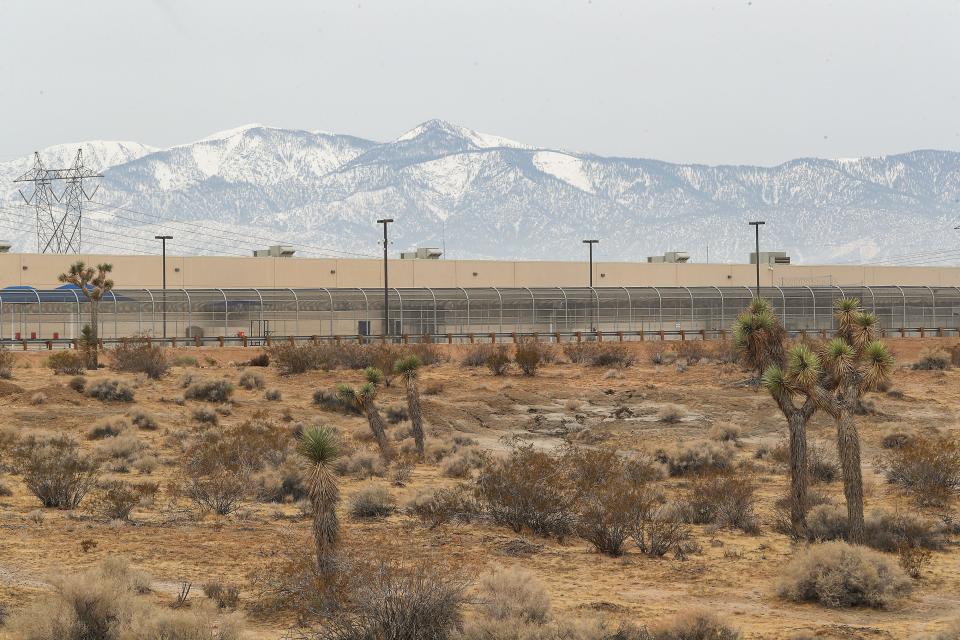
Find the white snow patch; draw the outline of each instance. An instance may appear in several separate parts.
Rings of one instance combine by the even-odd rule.
[[[395,142],[400,142],[412,140],[432,130],[443,130],[452,135],[463,138],[478,148],[488,148],[505,147],[527,149],[533,148],[531,147],[504,137],[482,133],[457,125],[440,120],[430,120],[408,131],[396,139]]]
[[[586,172],[583,161],[578,158],[560,152],[548,151],[534,153],[533,162],[537,169],[588,193],[596,193]]]
[[[260,128],[271,129],[274,127],[269,127],[259,123],[250,123],[234,128],[225,130],[211,134],[195,142],[203,142],[224,140],[244,133],[250,130]]]

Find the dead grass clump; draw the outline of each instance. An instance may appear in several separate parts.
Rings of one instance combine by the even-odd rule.
[[[670,476],[679,476],[723,472],[731,469],[736,453],[735,447],[728,442],[720,443],[709,441],[697,441],[678,445],[675,452],[666,457]]]
[[[257,372],[245,371],[241,373],[237,384],[242,388],[248,390],[259,390],[265,388],[265,381],[263,376]]]
[[[901,568],[877,552],[866,548],[848,545],[844,542],[830,542],[811,546],[797,554],[785,568],[777,589],[779,596],[794,602],[815,602],[828,607],[843,607],[864,606],[876,608],[883,608],[908,593],[912,587],[910,580]]]
[[[942,506],[954,499],[960,489],[960,440],[951,435],[934,435],[936,436],[915,437],[901,447],[887,450],[879,463],[889,482],[896,484],[911,494],[920,505]]]
[[[184,395],[186,399],[219,403],[228,402],[233,393],[234,389],[232,384],[225,380],[208,380],[191,383],[186,389]]]
[[[477,483],[477,493],[494,523],[508,526],[517,534],[527,529],[539,535],[564,538],[572,532],[574,522],[573,499],[562,485],[562,463],[558,457],[535,449],[530,444],[520,444],[514,446],[504,459],[490,459],[481,470]]]
[[[97,382],[87,388],[86,393],[89,397],[95,398],[105,402],[134,402],[134,392],[132,388],[122,381],[114,379],[105,379]]]
[[[125,431],[130,428],[130,425],[124,417],[115,416],[115,417],[103,419],[94,425],[87,433],[88,440],[96,440],[118,436]]]
[[[270,401],[280,401],[282,398],[282,394],[280,389],[274,388],[266,391],[264,396],[265,400]]]
[[[952,361],[950,353],[942,349],[932,348],[925,348],[920,353],[919,360],[911,366],[915,370],[946,370],[951,368]]]
[[[360,408],[353,402],[346,399],[334,391],[317,390],[313,395],[313,403],[324,410],[351,415],[359,415],[361,412]]]
[[[510,358],[508,348],[504,345],[494,345],[487,358],[485,364],[494,376],[501,376],[505,374],[510,364]]]
[[[45,404],[47,401],[47,396],[41,392],[37,392],[32,394],[30,398],[30,405],[37,406]]]
[[[681,422],[686,415],[686,410],[681,406],[669,404],[664,406],[658,411],[657,416],[658,420],[667,424],[676,424]]]
[[[543,584],[530,572],[522,568],[508,568],[496,567],[480,577],[477,592],[479,603],[478,608],[482,615],[497,620],[505,620],[509,619],[540,624],[546,623],[550,616],[550,597]]]
[[[431,529],[450,523],[470,523],[480,511],[480,507],[471,494],[461,487],[441,488],[431,492],[422,492],[418,494],[407,504],[406,511],[419,519]]]
[[[671,618],[654,626],[649,632],[649,640],[736,640],[740,639],[740,633],[709,611],[695,610],[678,614]]]
[[[627,344],[620,343],[574,342],[565,344],[563,348],[564,353],[571,362],[577,364],[584,364],[597,367],[629,367],[636,361]]]
[[[147,411],[139,409],[135,409],[128,414],[131,422],[135,426],[140,429],[153,431],[157,429],[159,425],[155,416]]]
[[[754,510],[756,486],[754,479],[748,474],[739,473],[735,474],[713,474],[693,478],[682,500],[682,513],[687,521],[694,524],[708,524],[722,528],[738,529],[748,533],[754,534],[759,532],[759,522]]]
[[[140,452],[147,447],[137,436],[135,432],[127,431],[117,436],[101,440],[96,449],[96,456],[99,460],[110,463],[110,470],[119,473],[127,472]]]
[[[196,357],[185,355],[177,355],[172,358],[170,362],[171,366],[184,367],[199,367],[199,363]]]
[[[97,462],[90,456],[82,453],[77,443],[71,437],[62,434],[43,439],[29,437],[21,439],[16,445],[13,456],[15,468],[30,491],[40,500],[44,507],[54,507],[62,509],[71,509],[76,508],[96,482],[98,467]]]
[[[356,518],[365,519],[374,519],[385,518],[394,512],[396,508],[396,501],[386,488],[381,486],[371,486],[360,490],[350,501],[349,510],[350,514]]]
[[[720,442],[730,442],[734,444],[738,443],[742,435],[742,429],[737,425],[726,423],[718,423],[712,427],[709,434],[711,439]]]
[[[0,480],[0,497],[9,497],[13,495],[12,489],[2,480]]]
[[[130,569],[123,560],[107,560],[98,567],[76,575],[57,578],[54,582],[54,594],[41,598],[12,616],[9,625],[12,636],[26,640],[125,640],[129,638],[148,640],[239,640],[243,635],[243,625],[238,617],[222,620],[215,630],[213,616],[202,610],[174,610],[158,607],[139,597],[145,576]]]
[[[53,370],[55,374],[74,375],[83,375],[86,369],[84,356],[80,351],[74,350],[62,350],[52,354],[47,358],[45,363],[47,367]]]
[[[125,340],[109,351],[111,368],[117,371],[146,374],[150,379],[159,379],[165,374],[169,367],[166,351],[161,347],[153,345],[148,338],[135,338],[130,340]]]

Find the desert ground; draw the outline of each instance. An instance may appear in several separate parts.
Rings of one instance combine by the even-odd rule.
[[[559,361],[541,366],[535,376],[524,376],[514,365],[501,377],[484,368],[460,364],[468,345],[436,345],[450,361],[421,368],[419,383],[430,455],[400,479],[394,468],[346,469],[338,475],[343,545],[355,553],[438,563],[475,578],[492,566],[525,568],[547,587],[554,616],[647,624],[693,608],[704,608],[723,618],[745,638],[914,638],[946,628],[960,613],[960,555],[955,534],[944,549],[934,551],[909,595],[884,608],[837,608],[788,602],[777,595],[775,585],[785,565],[803,544],[776,530],[776,502],[788,492],[787,466],[757,451],[774,449],[786,438],[786,423],[768,394],[743,382],[750,375],[740,365],[711,358],[655,364],[654,354],[675,350],[675,343],[630,343],[635,362],[626,367],[598,367]],[[364,418],[328,410],[313,402],[314,393],[342,383],[363,384],[360,370],[311,371],[284,376],[274,367],[244,367],[259,348],[176,349],[168,357],[194,357],[198,365],[174,366],[159,380],[103,368],[85,375],[87,388],[102,379],[122,380],[134,389],[134,402],[103,402],[69,387],[70,375],[58,375],[44,365],[49,352],[15,352],[11,380],[0,380],[0,428],[20,435],[66,433],[75,436],[82,449],[104,459],[99,479],[157,483],[156,494],[135,507],[128,520],[110,520],[93,509],[91,497],[72,510],[44,508],[15,471],[0,460],[0,480],[11,495],[0,495],[0,601],[9,617],[49,591],[52,579],[90,567],[109,557],[122,556],[152,576],[151,599],[161,606],[173,602],[184,583],[193,584],[188,600],[205,600],[202,585],[213,581],[240,586],[239,604],[250,638],[278,639],[298,624],[294,612],[257,610],[255,582],[290,548],[312,549],[311,519],[295,501],[264,502],[250,492],[230,515],[211,514],[177,491],[184,441],[203,427],[195,415],[198,409],[216,409],[217,429],[259,418],[293,430],[298,423],[335,426],[350,457],[365,453],[376,462],[376,447]],[[474,482],[477,469],[451,470],[452,461],[483,451],[502,456],[518,440],[549,450],[574,442],[583,447],[612,447],[621,452],[670,452],[684,443],[709,439],[719,424],[738,427],[735,464],[757,480],[758,533],[691,524],[694,547],[680,557],[649,558],[629,543],[622,557],[606,557],[576,535],[560,540],[512,530],[484,519],[430,526],[405,509],[416,496],[439,488]],[[885,453],[881,438],[892,428],[960,433],[960,369],[925,371],[911,369],[922,349],[958,344],[956,338],[888,339],[897,363],[888,391],[867,395],[868,413],[856,417],[861,436],[867,512],[876,507],[921,513],[934,520],[949,519],[953,506],[923,507],[884,478],[876,464]],[[90,439],[90,428],[112,418],[128,418],[135,409],[154,415],[157,428],[129,428],[137,443],[125,462],[102,450],[107,439]],[[184,379],[226,379],[236,385],[245,371],[263,377],[262,388],[237,387],[227,405],[183,399]],[[371,486],[381,486],[395,499],[396,509],[384,518],[359,518],[348,513],[352,497]],[[835,458],[835,423],[818,412],[810,425],[809,439]],[[404,385],[397,379],[377,392],[379,410],[406,408]],[[842,484],[837,480],[813,485],[816,491],[843,505]],[[681,476],[661,480],[668,494],[682,492],[690,480]],[[400,445],[409,423],[388,424],[389,437]],[[270,390],[279,390],[280,400],[264,399]]]

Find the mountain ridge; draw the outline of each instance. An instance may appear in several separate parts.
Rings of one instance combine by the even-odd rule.
[[[768,221],[762,235],[764,248],[787,251],[796,261],[839,262],[875,261],[957,246],[945,232],[960,218],[960,152],[927,149],[852,159],[797,158],[774,166],[682,164],[644,158],[612,157],[528,145],[439,120],[429,120],[386,142],[341,134],[249,124],[217,132],[196,141],[162,149],[136,143],[101,141],[82,144],[86,161],[105,175],[83,237],[92,251],[120,228],[128,235],[130,251],[152,251],[152,229],[162,221],[188,237],[192,251],[247,253],[253,245],[275,238],[303,248],[298,255],[349,252],[377,255],[377,217],[395,217],[393,252],[415,246],[447,246],[449,258],[581,259],[580,236],[600,236],[597,259],[638,260],[670,250],[685,250],[701,263],[709,250],[711,261],[744,262],[754,242],[745,221],[761,216]],[[19,204],[12,180],[33,165],[31,157],[0,163],[0,231],[21,247],[30,247],[31,210]],[[56,145],[40,153],[49,166],[70,166],[69,145]],[[207,227],[239,239],[236,245],[203,237]],[[960,263],[960,251],[938,259],[938,264]],[[124,207],[124,219],[111,207]]]

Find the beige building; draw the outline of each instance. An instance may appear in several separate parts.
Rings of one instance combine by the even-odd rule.
[[[250,257],[167,256],[167,287],[172,288],[332,288],[383,287],[383,262],[375,259],[334,259]],[[400,288],[446,288],[587,286],[589,273],[587,262],[557,261],[406,260],[391,259],[389,263],[390,286]],[[824,265],[761,265],[761,285],[766,286],[888,285],[944,287],[960,287],[960,267],[920,267]],[[681,286],[753,286],[756,278],[756,266],[748,264],[721,264],[621,262],[596,262],[594,266],[594,285],[598,287]],[[59,285],[57,278],[78,256],[72,255],[0,253],[0,288],[19,285],[50,289]],[[114,267],[113,277],[118,288],[160,287],[162,283],[161,256],[123,255],[84,255],[78,257],[90,265],[109,261]]]

